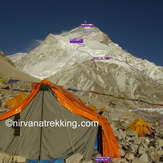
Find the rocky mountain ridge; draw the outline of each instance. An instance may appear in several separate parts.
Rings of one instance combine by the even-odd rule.
[[[96,27],[92,28],[86,27],[79,27],[67,32],[59,35],[49,34],[39,47],[37,47],[22,57],[18,57],[14,62],[17,68],[23,71],[41,79],[48,78],[51,82],[68,87],[76,89],[89,90],[96,91],[113,94],[116,96],[125,96],[140,99],[146,100],[152,102],[162,103],[162,90],[163,86],[155,82],[163,83],[163,67],[157,66],[153,63],[148,61],[137,58],[122,49],[119,45],[112,42],[110,38]],[[75,44],[70,44],[69,41],[72,38],[83,38],[85,46],[81,45]],[[96,95],[90,94],[90,98],[94,100],[104,101],[109,100],[105,97],[100,97]],[[110,60],[94,60],[87,54],[85,52],[89,53],[92,57],[110,57]],[[84,46],[79,48],[79,46]],[[137,69],[141,71],[137,71]]]

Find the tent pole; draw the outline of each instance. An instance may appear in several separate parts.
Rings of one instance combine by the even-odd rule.
[[[42,128],[41,126],[40,133],[40,146],[39,157],[38,162],[40,163],[41,157],[41,151],[42,137]],[[43,121],[43,107],[44,95],[44,91],[43,89],[42,98],[42,102],[41,115],[41,121]]]

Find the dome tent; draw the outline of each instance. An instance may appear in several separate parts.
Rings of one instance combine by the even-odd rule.
[[[107,119],[99,114],[95,113],[89,109],[87,107],[78,97],[72,94],[63,88],[51,83],[45,79],[40,83],[36,87],[24,102],[1,115],[0,116],[0,151],[12,154],[17,155],[23,156],[29,160],[38,160],[44,162],[49,161],[53,161],[57,159],[65,159],[75,153],[79,153],[83,155],[86,159],[90,159],[92,155],[97,135],[98,127],[78,127],[75,129],[69,126],[67,127],[28,127],[22,126],[19,128],[7,127],[5,124],[6,120],[10,119],[13,120],[19,119],[22,121],[45,121],[64,120],[75,121],[79,124],[83,121],[93,121],[98,122],[102,129],[102,140],[103,156],[110,156],[111,158],[120,157],[119,151],[118,150],[119,146],[113,132]]]
[[[127,126],[125,130],[132,130],[136,131],[139,136],[141,136],[145,137],[147,135],[151,135],[152,133],[152,128],[151,130],[150,126],[146,125],[148,124],[143,121],[144,120],[138,119],[137,118]]]

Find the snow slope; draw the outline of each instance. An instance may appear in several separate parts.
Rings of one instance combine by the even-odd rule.
[[[163,86],[155,82],[163,83],[163,67],[157,66],[153,63],[148,61],[137,58],[122,49],[119,45],[112,42],[110,38],[96,27],[92,28],[87,28],[79,27],[68,32],[58,35],[49,34],[46,38],[42,43],[42,44],[23,56],[21,55],[15,54],[13,60],[17,68],[31,75],[41,79],[46,78],[55,83],[67,87],[78,89],[85,89],[98,91],[102,92],[109,93],[116,95],[123,95],[134,98],[138,98],[152,102],[157,103],[162,103],[162,96],[163,98],[162,90]],[[68,42],[72,38],[81,38],[85,41],[82,43],[86,46],[82,47],[78,47],[82,45],[76,44],[72,44]],[[96,57],[110,57],[110,60],[102,60],[98,61],[93,60],[91,56]],[[99,100],[107,100],[103,97],[100,98],[95,95],[88,95],[92,98]],[[12,55],[8,57],[12,59]],[[151,76],[153,80],[149,78]],[[139,71],[135,70],[138,69]],[[152,81],[155,80],[156,82]]]
[[[111,41],[106,34],[102,33],[98,28],[94,27],[90,33],[90,28],[86,27],[87,28],[79,27],[68,32],[60,35],[49,34],[42,44],[33,50],[28,54],[24,54],[20,53],[8,56],[10,59],[14,61],[17,67],[25,72],[29,73],[34,76],[41,79],[46,78],[58,72],[68,66],[72,65],[76,63],[82,63],[86,61],[92,59],[88,54],[80,52],[76,50],[79,45],[77,44],[70,44],[69,42],[70,38],[76,38],[82,35],[87,35],[89,32],[90,34],[87,36],[82,37],[84,40],[85,47],[80,47],[79,50],[87,52],[94,57],[110,57],[115,58],[124,62],[120,62],[113,59],[105,61],[99,61],[101,62],[114,63],[131,70],[131,66],[130,68],[124,61],[130,64],[134,67],[142,71],[151,77],[159,82],[163,82],[163,68],[152,63],[146,60],[144,60],[135,57],[125,51],[120,47],[116,44]]]

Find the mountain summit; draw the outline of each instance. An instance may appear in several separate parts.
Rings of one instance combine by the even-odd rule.
[[[15,53],[16,60],[13,60],[17,68],[31,75],[41,79],[46,78],[55,83],[67,87],[86,90],[94,90],[102,92],[105,92],[117,95],[123,95],[134,98],[139,98],[146,99],[149,101],[161,102],[161,90],[162,86],[155,82],[163,83],[163,67],[157,66],[153,63],[146,60],[144,60],[135,57],[121,48],[118,44],[113,43],[110,38],[96,27],[91,28],[89,27],[79,27],[67,32],[63,33],[59,35],[49,34],[46,38],[42,43],[42,44],[31,51],[27,54],[19,58]],[[72,44],[68,41],[73,38],[83,38],[83,44]],[[96,57],[110,57],[110,60],[93,60],[91,56]],[[97,97],[92,95],[91,97],[97,99]],[[12,55],[8,57],[12,59]],[[156,82],[152,81],[155,80]]]

